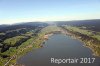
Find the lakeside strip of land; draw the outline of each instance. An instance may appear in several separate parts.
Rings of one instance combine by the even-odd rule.
[[[71,26],[60,26],[60,27],[69,33],[66,34],[72,36],[72,38],[75,38],[81,40],[84,44],[84,46],[89,48],[93,51],[93,55],[96,56],[100,57],[100,37],[99,39],[100,35],[97,34],[99,33],[95,34],[94,35],[93,31],[81,29],[79,27]],[[98,36],[97,37],[97,35],[98,35]]]

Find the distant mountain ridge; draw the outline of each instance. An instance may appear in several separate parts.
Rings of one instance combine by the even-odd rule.
[[[91,30],[98,31],[100,31],[100,19],[94,19],[90,20],[81,20],[69,21],[56,21],[55,23],[60,26],[61,25],[66,25],[79,26],[84,26]]]
[[[98,31],[100,31],[100,19],[94,19],[90,20],[82,20],[68,21],[54,21],[54,23],[60,26],[61,25],[66,25],[79,26],[84,26],[91,30]],[[40,22],[25,22],[27,23],[22,22],[24,23],[19,23],[11,25],[0,25],[0,32],[4,32],[9,30],[13,30],[23,28],[34,28],[39,27],[46,26],[50,25],[48,23]]]
[[[10,25],[0,25],[0,32],[4,32],[9,30],[13,30],[23,28],[34,28],[38,27],[47,26],[48,24],[47,23],[39,22],[28,22],[26,23],[22,23]]]

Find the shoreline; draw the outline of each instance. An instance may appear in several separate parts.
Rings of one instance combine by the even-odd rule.
[[[79,39],[75,37],[76,40],[80,40]],[[84,45],[86,44],[84,44],[82,45],[85,47],[88,47]],[[71,38],[73,38],[72,36]],[[83,41],[82,40],[82,42],[83,42]],[[92,52],[92,51],[91,50],[91,52]],[[24,66],[25,66],[25,65],[24,64]]]
[[[85,40],[83,40],[82,41],[81,36],[71,33],[70,32],[66,30],[66,31],[69,33],[65,35],[69,35],[71,38],[76,39],[80,41],[84,44],[83,46],[88,48],[92,51],[92,55],[96,57],[100,57],[100,55],[96,54],[96,53],[93,49],[93,48],[88,45],[88,40],[86,43]]]
[[[86,46],[86,43],[88,43],[88,42],[82,41],[82,39],[80,37],[82,36],[77,36],[75,34],[68,32],[67,30],[64,29],[61,29],[61,31],[59,32],[64,33],[65,35],[69,35],[71,38],[73,38],[73,39],[77,39],[83,42],[85,47],[88,47],[90,50],[92,50],[93,53],[93,56],[99,56],[95,54],[95,51],[93,51],[93,49],[90,47],[89,46]],[[46,33],[46,34],[41,35],[40,37],[36,38],[39,39],[40,42],[37,44],[38,47],[37,48],[40,48],[43,47],[44,44],[43,42],[44,42],[49,39],[50,36],[52,36],[55,32]],[[11,66],[25,66],[25,65],[21,65],[17,63],[18,58],[20,58],[22,56],[25,55],[27,52],[31,51],[33,48],[36,48],[32,46],[30,49],[26,49],[26,51],[22,52],[22,54],[18,55],[17,59],[14,59],[16,61],[16,63],[14,63],[14,65]],[[64,31],[64,32],[63,32]],[[11,64],[10,65],[11,65]]]

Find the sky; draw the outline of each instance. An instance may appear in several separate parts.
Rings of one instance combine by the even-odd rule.
[[[95,19],[100,19],[100,0],[0,0],[0,24],[10,24],[24,22],[41,21],[43,22],[46,21],[44,22],[49,21],[63,21],[76,20],[80,20]]]

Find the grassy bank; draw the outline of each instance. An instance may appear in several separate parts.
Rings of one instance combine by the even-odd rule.
[[[100,56],[100,33],[98,32],[90,31],[92,30],[81,29],[81,27],[69,26],[63,26],[62,28],[67,30],[72,36],[74,36],[84,42],[85,46],[89,47],[93,52],[95,54],[93,55]]]
[[[28,52],[34,49],[41,48],[41,46],[44,40],[45,40],[44,37],[46,34],[51,33],[57,31],[59,31],[59,27],[55,26],[48,26],[42,29],[37,33],[33,33],[35,32],[33,30],[29,32],[27,32],[27,33],[20,36],[13,37],[5,40],[4,43],[9,44],[7,45],[11,45],[13,46],[9,48],[10,49],[2,53],[1,54],[0,52],[1,56],[5,56],[5,58],[1,57],[0,58],[0,66],[5,66],[3,65],[8,66],[12,66],[10,65],[18,66],[22,66],[20,64],[16,64],[17,59],[19,58]],[[13,45],[17,45],[15,44],[24,38],[26,37],[31,37],[29,38],[25,41],[20,44],[19,46],[15,47]]]

